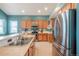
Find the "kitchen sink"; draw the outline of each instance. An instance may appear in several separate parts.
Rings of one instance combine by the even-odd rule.
[[[19,39],[14,42],[8,45],[11,46],[16,46],[28,44],[32,39],[32,37],[28,37],[30,38],[25,38]]]

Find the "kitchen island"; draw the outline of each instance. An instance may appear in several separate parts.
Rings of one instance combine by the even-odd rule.
[[[35,38],[35,36],[33,35],[27,35],[27,37],[32,37],[31,41],[27,44],[23,45],[19,45],[9,46],[0,47],[0,56],[23,56],[27,54],[28,56],[28,51],[31,46],[32,45]]]

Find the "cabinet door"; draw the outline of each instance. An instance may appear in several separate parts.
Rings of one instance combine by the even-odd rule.
[[[41,32],[39,35],[38,33],[38,41],[42,41],[43,40]]]
[[[29,56],[32,56],[33,53],[32,48],[31,46],[29,49]]]
[[[54,38],[52,34],[48,34],[48,41],[52,43],[54,40]]]
[[[30,20],[23,20],[21,23],[21,27],[24,28],[31,28],[32,24],[32,21]]]
[[[39,22],[39,28],[43,28],[43,24],[42,26],[43,23],[42,20],[38,20]]]
[[[22,28],[26,28],[27,25],[25,20],[24,20],[22,21],[21,22],[21,26]]]
[[[41,35],[43,36],[42,40],[43,38],[43,41],[48,41],[47,34],[45,33]]]
[[[30,47],[28,51],[29,51],[29,56],[33,56],[35,53],[35,46],[33,41],[32,44],[31,43]]]
[[[47,28],[48,26],[48,21],[47,20],[43,20],[43,28]]]
[[[34,21],[37,26],[39,26],[39,22],[40,21],[36,20]]]
[[[26,25],[27,23],[27,28],[31,28],[32,24],[32,21],[31,20],[27,20]]]
[[[38,40],[41,41],[48,41],[48,34],[46,33],[41,33],[39,34],[38,35]]]

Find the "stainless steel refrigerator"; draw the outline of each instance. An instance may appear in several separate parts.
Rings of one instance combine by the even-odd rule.
[[[54,30],[54,38],[55,36],[53,47],[54,45],[54,49],[55,47],[56,49],[60,55],[65,56],[70,56],[74,55],[75,57],[76,53],[76,9],[70,9],[65,12],[61,14],[59,14],[55,17]]]

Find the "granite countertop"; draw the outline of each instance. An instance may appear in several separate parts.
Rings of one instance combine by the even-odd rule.
[[[0,47],[0,56],[24,56],[28,50],[30,46],[33,42],[35,37],[34,35],[29,35],[26,37],[33,37],[31,41],[27,44],[20,46],[21,45],[17,46],[10,46]]]

